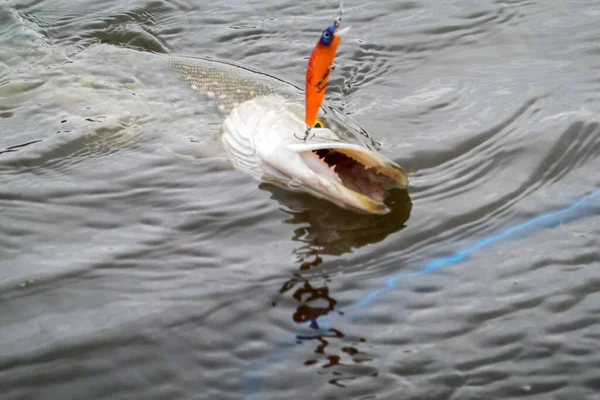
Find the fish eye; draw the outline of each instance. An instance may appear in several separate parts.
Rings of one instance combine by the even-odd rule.
[[[322,120],[318,119],[317,119],[314,126],[316,128],[325,128],[325,124]]]

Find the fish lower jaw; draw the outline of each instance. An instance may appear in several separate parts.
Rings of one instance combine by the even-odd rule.
[[[375,200],[367,196],[349,189],[342,185],[338,185],[338,191],[343,194],[343,199],[341,204],[338,204],[342,207],[358,213],[382,215],[389,213],[390,209],[381,201]]]

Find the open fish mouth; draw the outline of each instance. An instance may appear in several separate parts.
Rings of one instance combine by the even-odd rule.
[[[392,189],[405,189],[408,185],[408,179],[406,173],[398,165],[379,154],[356,145],[347,144],[330,146],[321,145],[316,148],[300,152],[300,156],[305,165],[326,182],[310,185],[312,189],[318,191],[320,196],[334,202],[343,207],[362,213],[385,214],[391,211],[384,203],[387,196]]]

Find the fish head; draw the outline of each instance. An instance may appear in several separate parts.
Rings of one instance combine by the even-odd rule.
[[[400,166],[380,153],[365,142],[357,139],[352,127],[332,114],[326,118],[322,115],[325,127],[312,129],[306,134],[302,107],[277,95],[256,97],[235,107],[223,123],[222,141],[234,166],[259,180],[290,190],[304,192],[329,201],[341,207],[361,213],[376,214],[386,214],[391,210],[383,203],[387,195],[392,189],[405,189],[408,185],[407,175]]]

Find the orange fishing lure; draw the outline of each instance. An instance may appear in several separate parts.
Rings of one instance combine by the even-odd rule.
[[[307,126],[307,136],[310,128],[314,127],[316,123],[318,112],[323,101],[329,78],[335,67],[333,64],[337,49],[340,43],[342,35],[348,31],[350,27],[339,30],[343,9],[341,2],[340,9],[337,17],[333,24],[323,31],[319,40],[313,50],[310,58],[308,62],[305,84],[305,97],[306,107],[305,122]]]
[[[314,49],[308,62],[305,85],[306,107],[305,122],[308,127],[312,127],[315,125],[318,112],[323,100],[330,75],[334,68],[333,63],[337,49],[341,40],[340,36],[336,35],[336,30],[334,26],[329,26],[322,34]]]

